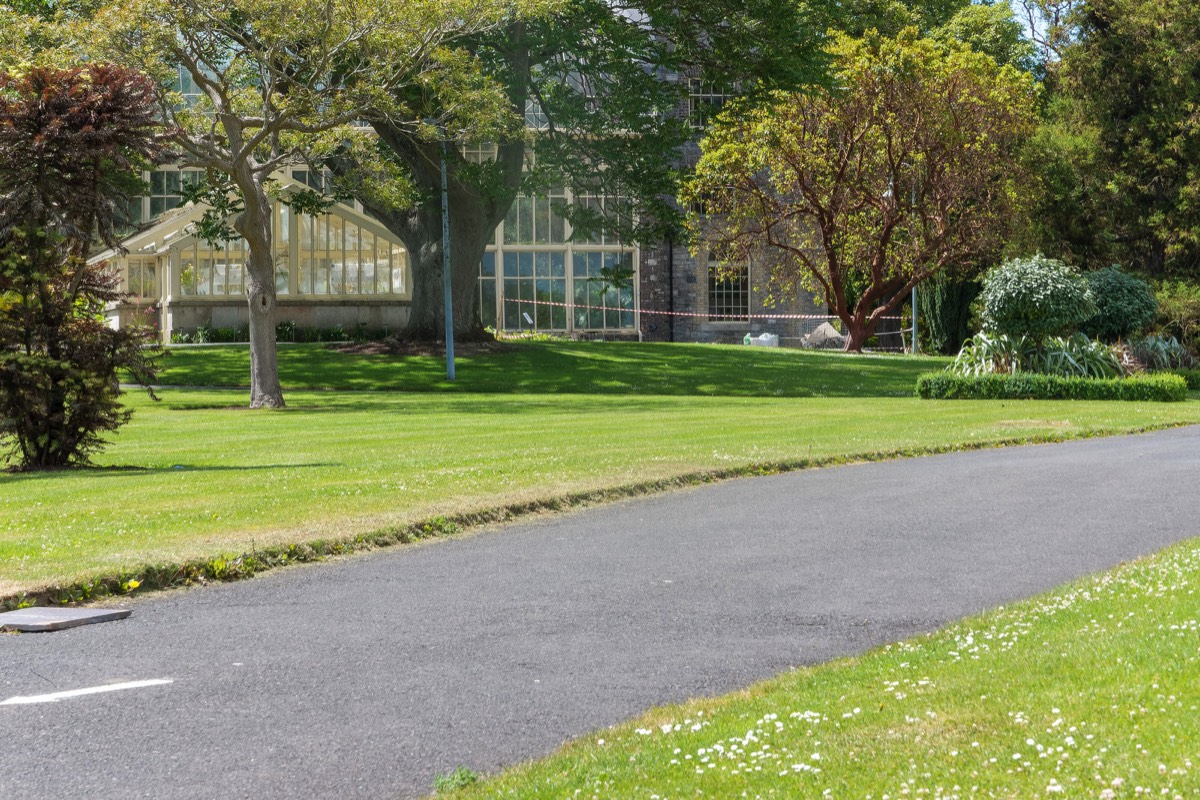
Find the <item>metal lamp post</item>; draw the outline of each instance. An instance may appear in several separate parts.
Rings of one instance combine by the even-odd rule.
[[[447,144],[443,127],[441,141],[441,198],[442,220],[443,270],[444,304],[447,380],[455,381],[454,332],[451,269],[451,250],[449,218],[447,159]]]

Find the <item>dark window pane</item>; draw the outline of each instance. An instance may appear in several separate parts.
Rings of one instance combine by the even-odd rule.
[[[480,318],[481,322],[485,327],[489,326],[494,327],[496,323],[496,281],[493,279],[480,279]]]

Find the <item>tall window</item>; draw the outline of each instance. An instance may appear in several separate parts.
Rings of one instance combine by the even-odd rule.
[[[142,260],[130,259],[128,269],[128,293],[136,298],[145,299],[158,298],[160,294],[157,277],[157,266],[153,260]]]
[[[711,85],[698,78],[693,78],[688,81],[689,98],[688,107],[688,125],[695,130],[702,130],[706,129],[714,117],[719,113],[726,101],[726,95],[721,92]]]
[[[554,189],[547,195],[531,196],[521,195],[516,198],[510,208],[504,223],[504,243],[522,245],[551,244],[563,244],[566,240],[565,220],[554,210],[554,206],[566,201],[564,189]]]
[[[486,327],[495,327],[497,322],[496,303],[497,299],[496,252],[485,252],[481,260],[479,282],[479,314],[481,323]]]
[[[182,250],[180,279],[182,294],[188,296],[214,296],[241,295],[244,290],[244,266],[248,249],[244,240],[238,239],[214,247],[207,243],[194,240]]]
[[[332,194],[334,189],[332,177],[328,172],[322,171],[314,171],[306,169],[294,169],[292,172],[292,177],[315,191]]]
[[[185,68],[181,66],[177,68],[177,81],[175,87],[183,97],[183,101],[186,106],[190,108],[196,106],[200,101],[203,96],[203,92],[195,83],[190,72]]]
[[[708,309],[710,321],[738,321],[747,320],[749,316],[749,270],[746,264],[731,264],[723,261],[715,254],[710,254],[708,272]]]
[[[203,173],[196,170],[155,170],[150,173],[150,186],[149,205],[150,218],[156,217],[181,205],[182,201],[181,190],[182,185],[193,185],[199,183],[203,177]]]
[[[470,143],[462,145],[462,153],[464,160],[470,163],[477,164],[482,164],[486,162],[495,160],[497,153],[497,148],[495,144],[491,143]]]
[[[576,251],[573,256],[574,326],[579,329],[628,329],[634,326],[632,252],[586,252]]]
[[[585,237],[581,236],[578,228],[574,232],[573,241],[577,244],[583,243],[601,245],[622,245],[618,229],[628,230],[632,226],[634,217],[630,199],[626,196],[617,195],[585,194],[581,193],[574,196],[576,205],[591,212],[599,226]]]
[[[504,326],[508,330],[538,329],[543,330],[566,330],[566,264],[564,251],[543,251],[539,252],[508,252],[503,255]]]
[[[526,127],[535,130],[547,130],[549,127],[549,121],[548,117],[537,100],[532,98],[526,99],[525,114]]]
[[[298,218],[299,250],[298,288],[301,294],[327,295],[404,293],[404,272],[407,256],[404,249],[335,214],[326,214],[316,217],[302,215]]]

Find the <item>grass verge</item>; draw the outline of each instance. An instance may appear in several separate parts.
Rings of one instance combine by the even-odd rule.
[[[554,496],[435,517],[414,522],[366,530],[353,535],[258,547],[252,539],[249,551],[230,552],[178,562],[167,561],[157,564],[141,564],[81,579],[0,595],[0,608],[11,610],[39,605],[65,605],[89,602],[109,597],[221,581],[245,580],[265,570],[446,536],[487,525],[503,523],[543,512],[559,512],[650,494],[736,478],[760,476],[804,469],[921,456],[973,449],[1065,441],[1058,433],[1045,437],[958,443],[942,446],[780,462],[754,463]]]
[[[607,345],[593,351],[594,343],[539,343],[527,354],[520,347],[495,357],[519,356],[534,364],[600,361],[608,371],[626,359],[635,364],[617,375],[649,374],[668,366],[678,394],[653,395],[544,389],[544,393],[331,391],[289,393],[287,411],[249,412],[239,392],[165,389],[162,404],[130,395],[136,414],[91,471],[0,475],[0,600],[72,602],[109,593],[244,576],[267,567],[442,533],[441,519],[460,527],[725,477],[991,445],[1049,441],[1136,431],[1200,422],[1200,402],[1175,404],[999,401],[925,403],[911,396],[912,381],[927,359],[867,358],[731,347]],[[760,364],[768,363],[791,383],[777,389],[799,393],[804,386],[828,396],[739,396]],[[579,387],[596,381],[590,366],[537,377],[546,386]],[[412,360],[377,367],[375,389]],[[321,385],[336,386],[340,367],[309,376]],[[344,356],[318,348],[308,348],[316,359]],[[221,358],[225,348],[187,351]],[[175,372],[186,383],[197,376]]]
[[[632,722],[582,738],[548,758],[524,765],[449,795],[455,798],[617,798],[660,800],[701,797],[804,798],[999,797],[1178,798],[1200,796],[1200,648],[1199,539],[1156,555],[1072,584],[1048,594],[963,621],[931,635],[817,667],[792,671],[729,696],[656,709]]]

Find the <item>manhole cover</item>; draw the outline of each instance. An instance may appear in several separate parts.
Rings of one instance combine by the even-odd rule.
[[[119,620],[130,616],[131,611],[126,609],[49,608],[45,607],[23,609],[0,614],[0,631],[49,632],[84,625]]]

